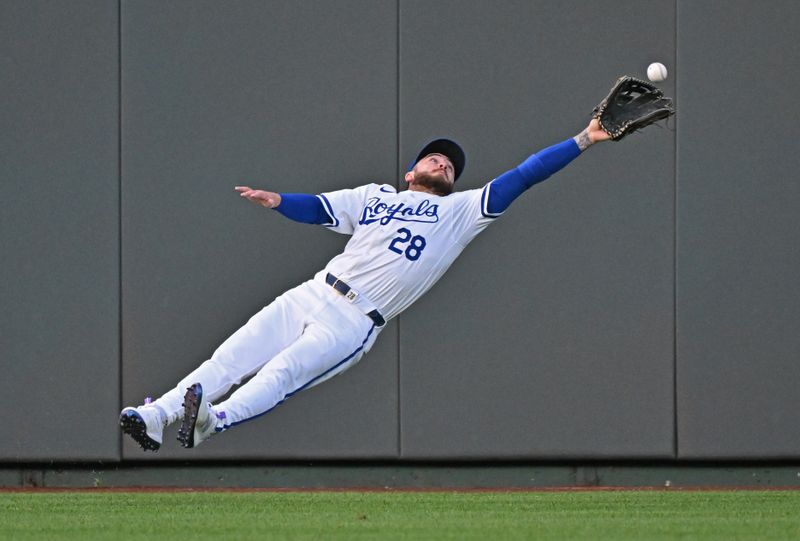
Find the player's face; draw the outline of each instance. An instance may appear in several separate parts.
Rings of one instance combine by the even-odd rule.
[[[445,156],[441,154],[435,153],[426,156],[415,165],[414,170],[427,173],[434,175],[441,175],[445,180],[451,184],[454,184],[454,168],[451,161]]]
[[[410,175],[407,175],[406,179],[418,187],[439,195],[446,196],[453,192],[454,186],[454,169],[450,160],[446,157],[440,154],[430,154],[419,161],[414,167]]]

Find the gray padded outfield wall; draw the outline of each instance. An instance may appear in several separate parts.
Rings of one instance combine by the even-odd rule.
[[[527,460],[800,458],[800,429],[796,424],[800,313],[795,128],[800,122],[793,98],[800,53],[794,38],[800,17],[796,2],[725,2],[670,0],[561,1],[353,0],[308,2],[95,0],[74,3],[0,0],[0,97],[3,101],[0,237],[3,257],[0,326],[0,396],[13,417],[0,439],[1,461],[111,461],[224,459]],[[118,408],[164,392],[213,353],[219,344],[276,295],[310,277],[344,246],[347,237],[289,220],[241,200],[232,188],[239,183],[286,192],[320,192],[377,181],[397,184],[421,143],[446,135],[463,143],[469,159],[458,189],[476,189],[536,151],[572,136],[586,125],[592,108],[620,74],[641,76],[653,60],[667,64],[671,77],[660,86],[676,99],[679,117],[621,141],[594,148],[553,178],[528,192],[469,246],[439,285],[388,327],[357,367],[193,451],[180,450],[171,429],[161,452],[145,454],[118,433]]]
[[[6,418],[0,443],[0,460],[107,460],[119,457],[117,418],[119,379],[119,335],[118,14],[117,3],[102,0],[67,3],[36,1],[0,1],[0,97],[2,101],[0,144],[0,241],[2,257],[0,307],[0,393]]]
[[[678,89],[681,107],[678,137],[678,371],[678,437],[680,458],[797,458],[800,454],[800,392],[800,288],[797,283],[800,272],[800,188],[797,163],[800,114],[796,100],[800,59],[796,28],[800,27],[800,4],[792,1],[757,3],[740,1],[724,3],[724,11],[713,2],[679,2]],[[721,92],[707,93],[708,87],[724,86]]]
[[[490,458],[667,457],[673,456],[673,132],[656,128],[620,144],[594,148],[563,171],[522,196],[469,247],[439,284],[400,319],[401,442],[403,458]],[[525,159],[531,153],[575,135],[588,124],[590,111],[620,73],[642,74],[651,58],[674,64],[674,3],[622,1],[612,17],[604,4],[587,2],[506,2],[500,10],[495,3],[420,0],[401,3],[401,152],[409,158],[422,139],[441,134],[453,136],[465,146],[469,162],[458,189],[476,188]],[[597,37],[589,27],[626,38],[606,43],[599,63],[587,57],[587,51],[597,53]]]

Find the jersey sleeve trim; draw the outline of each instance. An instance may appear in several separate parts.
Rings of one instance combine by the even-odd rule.
[[[495,213],[489,212],[489,202],[490,188],[493,181],[486,184],[482,190],[481,199],[481,213],[484,217],[488,218],[495,219],[502,215],[503,212]]]
[[[340,224],[333,211],[330,203],[327,198],[323,194],[316,195],[321,201],[325,210],[331,219],[331,223],[323,224],[327,227],[332,228],[338,227]]]

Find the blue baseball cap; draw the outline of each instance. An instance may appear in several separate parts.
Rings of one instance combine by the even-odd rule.
[[[413,169],[414,165],[426,156],[430,154],[437,153],[445,156],[450,160],[453,165],[454,171],[454,182],[459,178],[465,166],[465,154],[461,147],[455,142],[449,139],[441,138],[429,142],[419,153],[416,159],[409,169]]]

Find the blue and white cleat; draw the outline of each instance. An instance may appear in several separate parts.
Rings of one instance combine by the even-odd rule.
[[[145,405],[137,407],[127,407],[122,410],[120,416],[120,426],[123,432],[128,435],[141,446],[144,451],[150,450],[154,451],[158,451],[163,440],[163,433],[164,423],[160,411],[155,407],[149,406],[149,401],[145,400]]]
[[[213,435],[218,432],[223,430],[217,427],[225,417],[224,412],[216,413],[210,403],[203,400],[203,391],[201,383],[195,383],[188,388],[184,398],[184,415],[179,429],[177,439],[184,448],[193,448]]]

